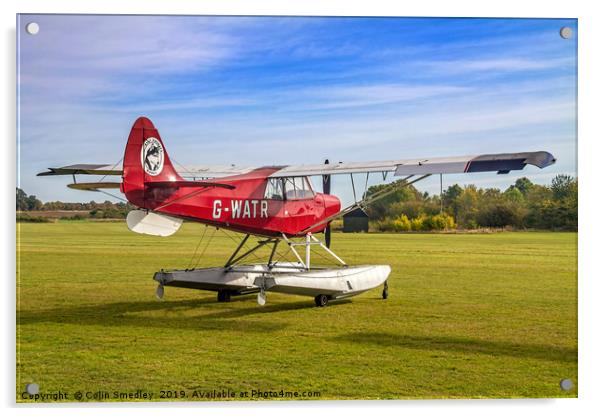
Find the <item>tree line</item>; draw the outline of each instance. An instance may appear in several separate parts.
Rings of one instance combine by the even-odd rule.
[[[86,211],[88,215],[83,215],[74,218],[126,218],[127,212],[134,208],[130,204],[123,202],[114,203],[107,200],[103,202],[97,202],[93,201],[87,202],[71,202],[53,201],[44,203],[38,199],[35,195],[27,195],[21,188],[16,188],[16,211]]]
[[[498,228],[507,227],[520,229],[577,230],[578,184],[576,179],[567,175],[556,175],[549,186],[533,184],[528,178],[520,178],[505,191],[495,188],[477,188],[474,184],[462,187],[456,184],[447,188],[441,196],[422,193],[411,185],[403,188],[371,205],[367,210],[373,229],[381,231],[420,231],[454,229]],[[377,192],[386,184],[369,187],[367,195]]]

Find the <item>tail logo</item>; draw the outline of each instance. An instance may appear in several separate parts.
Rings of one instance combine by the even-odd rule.
[[[141,163],[146,173],[152,176],[156,176],[160,174],[163,168],[164,160],[164,150],[162,145],[159,140],[151,136],[144,141],[141,151]]]

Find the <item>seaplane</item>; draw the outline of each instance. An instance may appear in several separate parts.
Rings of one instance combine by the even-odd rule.
[[[208,227],[241,233],[241,239],[231,256],[220,267],[159,270],[153,277],[157,284],[156,296],[163,299],[165,286],[215,291],[219,302],[227,302],[233,296],[257,293],[258,305],[265,305],[268,291],[314,297],[315,305],[323,308],[332,300],[348,298],[381,286],[383,300],[389,296],[388,280],[391,270],[390,265],[350,265],[331,250],[331,222],[357,209],[364,209],[376,201],[432,175],[484,172],[503,174],[532,165],[542,169],[556,162],[552,154],[545,151],[377,161],[250,167],[231,165],[206,165],[176,169],[171,161],[159,132],[149,118],[141,117],[134,122],[128,138],[123,158],[116,164],[78,164],[48,169],[37,176],[72,175],[73,181],[68,187],[79,190],[103,192],[107,189],[118,189],[135,208],[128,213],[126,220],[128,228],[135,233],[166,237],[176,233],[185,220],[201,223]],[[355,175],[366,175],[366,188],[370,174],[382,175],[383,183],[389,173],[401,178],[371,193],[364,192],[360,200],[341,209],[341,200],[331,193],[331,175],[349,175],[353,184]],[[317,265],[312,261],[318,251],[336,265]],[[98,175],[103,177],[95,182],[77,182],[77,175]],[[257,263],[248,260],[262,249],[267,259]],[[322,192],[315,191],[311,177],[321,178]],[[289,255],[285,262],[276,254],[280,244]],[[103,181],[108,176],[121,176],[121,182]]]

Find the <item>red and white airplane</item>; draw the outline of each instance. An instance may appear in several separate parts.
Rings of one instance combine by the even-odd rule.
[[[158,282],[157,297],[163,297],[164,285],[217,291],[219,301],[228,301],[232,295],[258,293],[258,302],[264,305],[267,291],[313,296],[317,306],[325,306],[329,300],[350,297],[383,284],[383,299],[388,297],[387,279],[391,270],[388,265],[349,266],[330,249],[330,222],[357,208],[363,209],[370,203],[433,174],[488,172],[506,173],[522,169],[528,164],[543,168],[556,162],[552,154],[543,151],[454,157],[350,163],[259,167],[205,166],[185,168],[178,173],[171,161],[158,131],[148,118],[140,117],[135,121],[128,138],[121,170],[114,165],[80,164],[48,169],[37,176],[60,175],[73,175],[74,183],[67,186],[74,189],[97,191],[104,189],[118,188],[137,209],[130,211],[127,217],[127,226],[134,232],[159,236],[168,236],[176,232],[184,220],[194,221],[246,235],[223,267],[156,272],[154,278]],[[403,178],[341,210],[340,200],[330,193],[330,175],[349,174],[353,184],[353,174],[366,173],[366,183],[370,173],[383,173],[383,180],[390,171]],[[338,267],[311,267],[311,247],[323,250],[339,263]],[[121,182],[106,182],[78,183],[75,179],[77,174],[122,176]],[[260,264],[241,264],[243,260],[263,247],[270,247],[269,260]],[[279,242],[285,242],[296,261],[279,262],[274,258]],[[311,175],[322,177],[323,192],[315,192],[310,180]],[[252,234],[261,238],[249,249],[245,245]],[[325,243],[316,238],[315,234],[325,232]],[[304,246],[304,253],[297,249]]]

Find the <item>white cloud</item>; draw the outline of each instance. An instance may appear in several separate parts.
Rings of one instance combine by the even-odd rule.
[[[314,88],[301,91],[296,94],[311,103],[301,106],[305,109],[330,109],[369,106],[404,102],[446,95],[464,93],[470,88],[450,85],[413,85],[389,83],[346,86],[332,86],[318,89]]]
[[[174,17],[128,16],[79,16],[76,20],[58,16],[41,16],[40,21],[44,36],[23,38],[22,49],[29,64],[22,71],[42,75],[49,71],[79,74],[136,73],[142,71],[146,73],[184,71],[205,66],[211,66],[233,55],[236,51],[236,40],[225,31],[219,32],[215,30],[211,20],[203,21]]]
[[[490,72],[498,74],[505,72],[517,72],[564,68],[574,66],[575,62],[573,58],[560,58],[552,59],[543,56],[539,58],[528,58],[512,57],[488,59],[470,59],[436,60],[416,63],[416,65],[432,73],[437,73],[447,75],[455,75],[464,73],[481,72]]]

